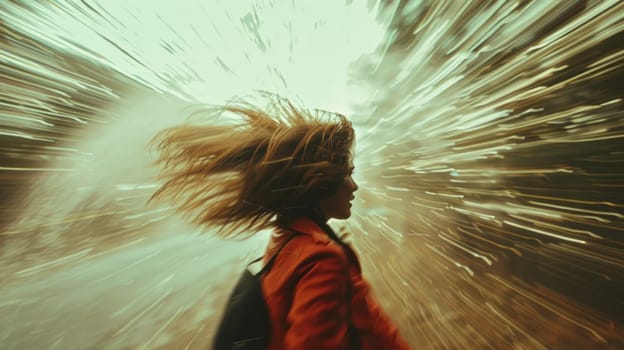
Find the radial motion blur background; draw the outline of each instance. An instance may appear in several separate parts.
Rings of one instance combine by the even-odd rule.
[[[415,349],[616,349],[624,347],[624,1],[334,1],[125,0],[27,1],[2,0],[0,4],[0,349],[204,349],[210,342],[224,300],[242,265],[264,249],[266,232],[244,242],[221,241],[200,232],[173,215],[170,208],[144,205],[157,185],[146,144],[160,128],[185,121],[194,105],[220,103],[261,90],[282,94],[305,105],[346,113],[357,128],[356,180],[361,184],[351,221],[336,224],[352,232],[367,275],[381,301]]]

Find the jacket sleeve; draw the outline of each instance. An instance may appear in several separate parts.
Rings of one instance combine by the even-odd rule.
[[[349,282],[346,257],[328,247],[328,249],[314,252],[305,257],[297,267],[298,281],[294,286],[293,301],[287,319],[288,324],[285,336],[285,349],[292,350],[345,350],[349,349],[347,333],[348,328],[347,311],[347,283]]]

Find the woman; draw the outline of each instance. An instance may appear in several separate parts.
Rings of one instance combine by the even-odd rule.
[[[273,267],[263,276],[262,287],[270,316],[269,349],[324,350],[359,348],[365,350],[410,349],[395,327],[374,299],[362,275],[358,258],[350,246],[341,240],[327,224],[328,219],[348,219],[351,214],[351,203],[358,188],[353,179],[352,152],[354,133],[351,123],[342,115],[296,107],[290,101],[267,94],[270,103],[264,108],[241,101],[210,110],[211,114],[226,118],[228,125],[184,125],[165,130],[154,139],[160,152],[157,162],[163,166],[162,176],[166,181],[151,198],[167,198],[181,204],[175,208],[199,225],[220,227],[219,235],[230,236],[245,232],[251,234],[265,228],[273,228],[273,233],[265,255],[265,262],[276,253],[279,247],[286,244],[276,257]]]

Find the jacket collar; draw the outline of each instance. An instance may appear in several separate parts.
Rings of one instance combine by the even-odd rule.
[[[285,229],[289,231],[293,231],[297,233],[311,236],[316,242],[323,243],[328,243],[332,240],[327,233],[312,219],[307,217],[298,217],[283,227]]]
[[[299,217],[284,227],[284,229],[299,232],[297,233],[311,236],[316,243],[323,244],[329,244],[333,241],[330,237],[319,224],[312,219],[307,217]],[[358,258],[350,244],[342,242],[341,244],[345,250],[349,260],[353,263],[357,271],[361,274],[361,266]]]
[[[307,217],[298,217],[282,227],[278,227],[273,233],[273,237],[275,240],[272,249],[275,249],[277,242],[280,242],[284,239],[292,234],[302,234],[310,236],[313,238],[314,242],[321,244],[329,244],[333,241],[330,237],[319,224],[312,219]],[[359,260],[357,256],[350,245],[343,243],[347,255],[359,273],[362,271]]]

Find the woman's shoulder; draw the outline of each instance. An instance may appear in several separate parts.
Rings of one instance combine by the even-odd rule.
[[[291,240],[284,249],[285,250],[290,246],[289,250],[298,252],[298,255],[303,257],[327,254],[332,255],[345,255],[344,251],[341,246],[326,235],[318,233],[311,233],[307,234],[296,234],[289,240]]]
[[[293,267],[303,267],[316,264],[331,263],[335,263],[348,264],[347,256],[343,248],[329,237],[320,233],[312,232],[314,233],[290,233],[295,236],[282,236],[274,237],[272,246],[276,247],[289,240],[280,253],[278,257],[278,264]]]
[[[275,263],[265,279],[266,289],[266,294],[280,293],[284,290],[283,286],[295,283],[310,271],[341,270],[345,269],[348,263],[347,256],[340,246],[332,241],[306,234],[292,237],[279,253],[276,258]],[[282,237],[272,242],[272,246],[275,248],[284,242],[289,237]],[[271,255],[275,253],[277,249],[271,249],[266,253]]]

